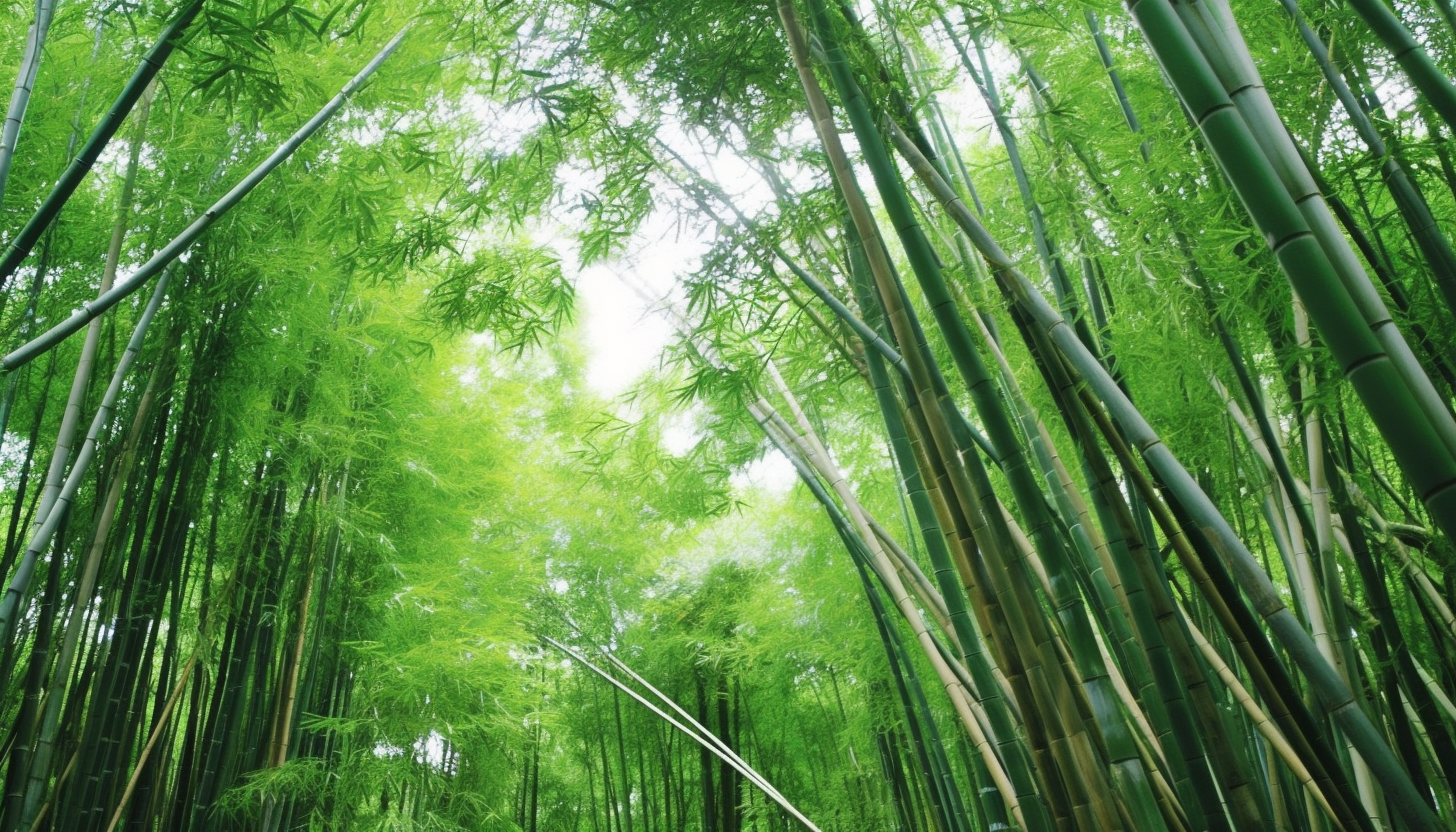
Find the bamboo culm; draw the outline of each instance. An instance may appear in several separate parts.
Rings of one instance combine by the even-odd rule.
[[[339,110],[397,48],[410,29],[406,26],[332,99],[250,173],[137,270],[110,290],[85,304],[56,326],[0,359],[0,370],[12,372],[53,348],[90,322],[133,293],[168,266],[204,234],[208,228],[235,206],[275,169],[285,161]]]

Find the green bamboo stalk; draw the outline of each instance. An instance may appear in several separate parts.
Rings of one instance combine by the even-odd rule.
[[[1419,189],[1409,177],[1405,166],[1391,154],[1371,119],[1368,111],[1349,88],[1340,72],[1333,64],[1328,49],[1306,21],[1295,0],[1279,0],[1295,25],[1329,85],[1345,110],[1356,131],[1369,150],[1372,160],[1378,164],[1385,183],[1428,264],[1448,311],[1456,316],[1456,256]]]
[[[794,465],[800,476],[826,510],[866,581],[865,568],[874,573],[892,599],[899,591],[877,564],[873,553],[816,478],[808,463],[801,459],[803,452],[794,450],[793,429],[771,414],[772,424],[778,428],[776,438],[768,423],[763,425],[769,436]],[[893,664],[900,657],[908,690],[906,706],[912,733],[917,733],[915,714],[910,708],[910,701],[916,703],[915,709],[922,713],[928,739],[923,743],[931,751],[927,766],[948,772],[948,762],[944,762],[944,747],[934,723],[921,685],[897,632],[886,616],[883,605],[871,586],[867,586],[876,620],[883,622],[888,640],[887,652]],[[1006,760],[997,756],[991,746],[995,739],[994,719],[988,718],[985,730],[981,730],[981,721],[963,722],[978,751],[976,768],[994,782],[996,799],[982,794],[982,801],[993,816],[1004,817],[1008,809],[1020,819],[1023,805],[1006,771]],[[930,656],[933,666],[951,668],[962,681],[963,688],[946,687],[954,703],[960,703],[962,689],[970,696],[978,688],[964,677],[959,658],[931,635],[935,653]],[[953,807],[962,805],[953,780],[943,776],[941,792]],[[919,634],[925,629],[913,619],[906,619]],[[980,683],[996,685],[994,680]],[[976,716],[986,714],[983,708]]]
[[[1001,454],[1002,470],[1010,480],[1017,505],[1026,518],[1038,549],[1050,569],[1057,613],[1073,644],[1072,655],[1103,736],[1109,746],[1114,775],[1128,800],[1135,801],[1141,823],[1160,822],[1147,778],[1124,719],[1113,704],[1117,699],[1098,651],[1087,614],[1069,567],[1071,558],[1051,519],[1046,500],[1036,483],[1010,419],[948,291],[936,257],[915,218],[902,182],[896,173],[868,107],[846,65],[843,53],[833,38],[821,3],[810,3],[815,8],[817,28],[829,58],[829,66],[883,200],[940,329],[950,345],[953,357],[984,421],[990,438]],[[1092,811],[1107,812],[1101,790],[1108,787],[1098,777],[1088,777]],[[982,478],[972,461],[966,461],[976,481]],[[989,495],[988,481],[978,490]],[[1047,251],[1048,268],[1056,268]],[[1114,823],[1104,815],[1102,823]]]
[[[1084,21],[1093,39],[1102,66],[1107,75],[1127,127],[1135,135],[1142,135],[1142,128],[1105,39],[1098,17],[1090,8],[1084,11]],[[1094,261],[1089,277],[1088,292],[1091,310],[1101,339],[1103,360],[1109,371],[1126,393],[1130,394],[1111,346],[1111,333],[1107,313],[1095,279],[1101,272],[1100,262]],[[1143,539],[1150,542],[1154,540],[1153,524],[1148,508],[1142,504],[1141,497],[1134,491],[1127,496],[1139,534]],[[1139,153],[1145,164],[1151,160],[1151,142],[1144,137],[1139,145]],[[1101,290],[1106,292],[1106,281],[1101,282]],[[1107,298],[1107,307],[1112,306],[1110,293]],[[1181,232],[1177,238],[1182,242]]]
[[[160,363],[153,371],[138,405],[98,521],[74,594],[77,601],[70,610],[56,661],[31,764],[20,828],[29,829],[34,820],[52,775],[51,764],[60,727],[61,708],[68,694],[71,671],[84,625],[85,600],[93,597],[102,558],[102,552],[116,516],[122,492],[136,458],[138,441],[153,402],[161,367]]]
[[[1349,737],[1390,793],[1392,802],[1413,828],[1433,831],[1439,827],[1377,729],[1356,704],[1352,694],[1284,604],[1272,582],[1199,485],[1164,444],[1156,432],[1056,311],[949,189],[929,175],[930,168],[916,165],[915,169],[1004,282],[1006,290],[1047,334],[1072,367],[1083,377],[1149,465],[1219,549],[1262,620],[1308,678],[1328,714]],[[1149,40],[1161,47],[1182,29],[1173,11],[1158,0],[1138,0],[1133,11]],[[1222,142],[1232,130],[1225,120],[1234,112],[1222,90],[1209,89],[1212,76],[1204,64],[1202,70],[1207,80],[1198,88],[1201,96],[1189,110],[1218,118],[1210,132]],[[1179,71],[1199,68],[1196,50],[1183,32],[1183,48],[1168,49],[1179,58],[1166,58],[1170,76],[1177,78]],[[1323,259],[1318,250],[1284,244],[1280,262],[1302,256],[1307,263]],[[1262,157],[1249,152],[1257,161],[1270,186],[1278,186]],[[1419,432],[1428,439],[1427,452],[1439,447],[1427,426]],[[1250,213],[1267,213],[1267,206],[1249,200]],[[1387,383],[1380,395],[1396,395],[1404,391]],[[1290,201],[1281,188],[1266,198]],[[1276,241],[1288,239],[1288,234],[1269,234]],[[1241,146],[1252,151],[1251,140]],[[897,142],[907,156],[910,149]]]
[[[133,331],[132,335],[112,377],[102,401],[97,410],[85,439],[67,476],[48,512],[41,518],[0,603],[0,643],[10,639],[17,611],[27,589],[39,555],[46,549],[67,513],[94,456],[102,433],[109,421],[127,374],[138,357],[146,332],[164,297],[169,275],[164,273]]]
[[[1324,734],[1304,705],[1301,692],[1296,687],[1251,613],[1239,598],[1236,585],[1203,535],[1189,532],[1191,521],[1174,500],[1172,510],[1158,501],[1157,485],[1136,466],[1131,449],[1091,391],[1078,391],[1104,438],[1126,471],[1136,491],[1142,493],[1192,582],[1196,583],[1239,654],[1274,717],[1316,779],[1329,802],[1334,806],[1345,829],[1377,832],[1365,817],[1352,810],[1359,805],[1340,767],[1332,765],[1336,757],[1324,739]],[[1153,561],[1150,567],[1158,573],[1149,579],[1149,586],[1162,587],[1154,599],[1172,601],[1160,561]],[[1187,629],[1176,627],[1168,639],[1174,643]]]
[[[1456,88],[1449,77],[1440,69],[1391,8],[1380,0],[1349,0],[1349,4],[1390,52],[1414,85],[1437,112],[1450,129],[1456,129]]]
[[[1187,108],[1197,122],[1228,123],[1228,130],[1245,136],[1255,146],[1224,159],[1233,146],[1227,136],[1216,143],[1206,129],[1204,133],[1221,163],[1232,163],[1243,185],[1231,178],[1236,190],[1272,185],[1271,177],[1287,192],[1289,199],[1260,203],[1264,215],[1250,213],[1282,265],[1288,259],[1301,269],[1306,287],[1313,271],[1331,271],[1387,358],[1394,377],[1408,390],[1416,407],[1409,415],[1422,414],[1451,457],[1456,460],[1456,419],[1425,373],[1337,225],[1267,93],[1230,9],[1223,0],[1176,5],[1175,9],[1182,25],[1178,27],[1202,52],[1203,64],[1223,87],[1223,98],[1232,102],[1239,116],[1215,115],[1206,107],[1214,102],[1205,100]],[[1330,317],[1345,302],[1330,294],[1332,303],[1316,315],[1310,297],[1304,297],[1317,324],[1329,342]],[[1284,249],[1293,244],[1288,255],[1317,245],[1325,257],[1313,263],[1285,255]],[[1266,166],[1258,169],[1240,163],[1244,152],[1263,154]],[[1268,223],[1281,216],[1294,224],[1274,227]],[[1334,292],[1334,282],[1321,286],[1322,293]],[[1300,280],[1290,279],[1299,292]],[[1351,335],[1344,339],[1352,347]]]
[[[968,731],[979,737],[978,742],[987,757],[987,768],[998,773],[1002,766],[989,747],[979,727],[979,720],[970,705],[971,698],[963,692],[960,681],[940,654],[936,640],[931,635],[898,578],[891,560],[879,543],[870,518],[848,487],[843,474],[837,470],[824,447],[815,436],[807,419],[785,386],[782,390],[806,433],[800,434],[790,427],[761,399],[747,402],[749,412],[772,438],[776,430],[799,449],[844,503],[853,521],[856,539],[864,541],[873,558],[874,569],[894,601],[897,609],[910,625],[950,697],[959,718]],[[997,783],[1014,814],[1021,815],[1011,789],[1003,776]],[[677,322],[683,332],[689,331],[685,321]]]
[[[54,449],[42,487],[31,534],[34,538],[48,518],[63,487],[66,465],[70,459],[75,432],[80,422],[82,408],[91,379],[101,335],[98,323],[89,326],[73,378],[72,384],[57,432]],[[119,204],[100,281],[102,294],[110,288],[114,279],[124,240],[130,226],[135,180],[139,162],[139,156],[150,106],[150,93],[144,93],[138,127],[132,141],[125,174],[120,189]],[[11,635],[8,628],[14,609],[7,606],[8,595],[0,604],[0,643],[8,643]],[[28,584],[30,571],[34,566],[34,556],[27,553],[22,559],[20,567],[13,577]],[[9,816],[14,822],[18,817],[18,811],[10,811]]]
[[[935,776],[945,761],[944,748],[917,674],[878,593],[869,578],[869,572],[880,575],[866,545],[799,453],[793,448],[792,429],[782,423],[760,422],[766,434],[791,463],[802,481],[825,510],[851,557],[867,595],[905,713],[906,725],[929,786],[930,796],[940,827],[948,831],[962,828],[963,814],[952,811],[959,798],[954,782]],[[942,652],[942,659],[950,666],[956,661],[953,656]],[[998,802],[1001,815],[1005,815],[1005,805]]]
[[[1393,660],[1397,675],[1405,680],[1404,694],[1410,697],[1419,722],[1423,723],[1425,736],[1432,750],[1432,768],[1438,776],[1445,777],[1448,792],[1455,776],[1456,744],[1437,710],[1427,685],[1420,678],[1408,645],[1394,612],[1384,577],[1378,572],[1342,477],[1337,473],[1329,480],[1349,543],[1348,549],[1361,576],[1370,612],[1376,617],[1377,625],[1372,633],[1373,646],[1382,666]],[[1398,723],[1402,691],[1398,685],[1388,691],[1387,698],[1393,726]],[[1406,764],[1414,778],[1420,774],[1420,758],[1406,754]],[[1336,468],[1330,449],[1326,448],[1331,468]],[[1421,794],[1430,795],[1429,786]]]
[[[1054,804],[1053,816],[1070,817],[1071,805],[1060,783],[1076,781],[1075,806],[1087,809],[1084,773],[1076,769],[1067,754],[1086,738],[1084,727],[1075,724],[1082,714],[1058,707],[1047,700],[1041,711],[1029,710],[1033,690],[1027,684],[1025,672],[1016,654],[1036,655],[1036,664],[1047,662],[1047,676],[1064,685],[1060,660],[1053,657],[1045,630],[1033,632],[1046,624],[1035,616],[1019,619],[1016,627],[1005,627],[1006,619],[991,619],[1007,629],[1000,641],[1004,656],[1013,659],[1007,673],[1029,706],[1021,709],[1027,718],[1032,747],[1049,768],[1044,769],[1052,786],[1043,793]],[[974,527],[974,535],[998,551],[1011,552],[1015,548],[983,470],[973,456],[967,462],[981,483],[973,488],[963,467],[949,464],[946,470],[951,476],[944,487],[956,496],[952,503],[970,524],[956,529],[958,538],[969,541]],[[804,64],[806,49],[795,48],[796,61],[822,141],[830,153],[833,170],[850,205],[851,216],[865,240],[877,239],[875,225],[856,188],[816,80]],[[903,291],[884,257],[882,245],[870,241],[865,247],[879,292],[897,339],[903,344],[920,343],[920,337],[907,313]],[[927,362],[922,349],[911,349],[904,355],[914,377],[918,395],[927,400],[936,397],[931,379],[932,363]],[[956,444],[936,407],[925,411],[935,447],[954,450]],[[792,44],[797,37],[791,6],[779,3]],[[1014,583],[1002,589],[1027,594],[1026,585]],[[1027,595],[1021,609],[1033,610],[1037,603]],[[986,499],[986,513],[975,507],[982,499]],[[1038,690],[1036,696],[1049,697],[1050,690]],[[1059,741],[1055,746],[1048,743],[1053,735]]]
[[[55,0],[36,0],[34,19],[29,30],[20,68],[17,75],[12,96],[0,134],[0,206],[3,206],[3,200],[20,132],[39,70],[42,54],[55,10]],[[6,279],[0,276],[0,288],[4,285]]]
[[[1298,754],[1249,692],[1233,670],[1227,666],[1217,649],[1194,624],[1191,617],[1180,606],[1179,611],[1203,657],[1215,671],[1253,723],[1260,734],[1289,769],[1298,782],[1331,821],[1339,825],[1342,821],[1322,792],[1313,775],[1303,763]]]
[[[867,356],[871,380],[905,492],[908,496],[928,555],[962,650],[962,661],[975,677],[974,690],[990,719],[992,732],[1022,807],[1035,803],[1030,758],[1017,736],[1010,716],[981,646],[981,637],[976,631],[967,612],[964,594],[947,546],[945,537],[926,489],[926,480],[918,468],[906,429],[883,366],[878,356]],[[849,235],[851,266],[857,273],[852,278],[863,309],[873,302],[871,281],[857,234],[851,223],[845,231]],[[907,399],[914,394],[912,385],[906,384]]]
[[[1084,12],[1084,21],[1094,41],[1099,57],[1119,104],[1119,108],[1130,131],[1135,134],[1142,134],[1142,129],[1125,88],[1103,34],[1099,20],[1094,10],[1087,8]],[[1150,144],[1145,138],[1138,149],[1145,162],[1150,158]]]
[[[88,173],[180,41],[184,32],[202,8],[203,0],[191,0],[164,30],[125,85],[105,117],[97,124],[77,155],[62,174],[35,214],[10,242],[0,260],[0,289],[5,285]],[[3,176],[0,176],[0,191],[3,191]]]
[[[1150,692],[1157,686],[1143,651],[1151,653],[1162,640],[1156,629],[1144,632],[1148,638],[1139,644],[1125,614],[1131,592],[1136,600],[1142,600],[1140,587],[1128,590],[1120,567],[1105,541],[1094,543],[1088,534],[1096,530],[1051,441],[1049,434],[1022,393],[998,344],[983,330],[983,338],[1001,368],[1002,382],[1027,424],[1026,431],[1047,472],[1045,476],[1070,526],[1062,531],[1079,559],[1072,564],[1088,598],[1095,600],[1092,610],[1118,660],[1103,659],[1110,673],[1124,675],[1141,691]],[[1074,397],[1068,410],[1070,382],[1059,366],[1043,360],[1050,352],[1025,325],[1023,317],[1013,307],[1012,316],[1032,350],[1033,357],[1066,422],[1071,436],[1087,435]],[[1128,714],[1140,716],[1143,710],[1151,722],[1143,727],[1149,737],[1171,737],[1171,728],[1163,701],[1148,695],[1140,702],[1126,697]],[[1188,772],[1180,757],[1173,755],[1173,780],[1183,788],[1186,803]],[[1183,750],[1194,755],[1203,767],[1201,745],[1197,739]],[[1117,532],[1126,552],[1126,541],[1114,523],[1107,524]],[[1139,822],[1139,829],[1157,824],[1145,818]],[[1169,690],[1181,699],[1176,679]],[[1097,478],[1089,472],[1088,482],[1097,482]],[[1111,483],[1110,468],[1105,475]]]
[[[890,562],[872,531],[868,515],[848,488],[843,475],[834,465],[825,449],[810,428],[807,419],[787,389],[781,387],[781,391],[789,402],[801,427],[797,432],[786,423],[762,400],[750,404],[749,410],[760,424],[774,423],[778,429],[827,483],[844,504],[851,519],[855,538],[862,542],[871,557],[872,567],[903,617],[911,627],[945,688],[963,725],[975,737],[985,759],[988,770],[1000,774],[1004,765],[990,748],[988,739],[980,727],[980,712],[970,706],[974,698],[968,695],[950,666],[952,662],[942,659],[937,643],[913,607]],[[1023,813],[1014,788],[1003,774],[996,780],[1007,805],[1019,820]]]
[[[216,222],[289,157],[339,110],[397,48],[410,29],[408,25],[397,34],[321,109],[251,172],[131,275],[80,308],[45,333],[0,359],[0,368],[9,373],[48,351],[138,289],[183,253]]]

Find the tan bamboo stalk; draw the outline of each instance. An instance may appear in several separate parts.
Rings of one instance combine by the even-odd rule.
[[[960,681],[936,648],[934,641],[895,572],[894,567],[865,519],[865,513],[841,472],[834,464],[805,417],[798,430],[782,425],[806,462],[816,471],[840,500],[866,545],[878,574],[896,607],[909,625],[951,700],[953,707],[995,780],[1008,809],[1024,828],[1019,800],[989,739],[981,728],[976,712],[980,703],[964,691]],[[765,426],[773,421],[773,407],[761,397],[749,405],[750,413]],[[797,418],[804,415],[789,391],[782,389],[780,393],[786,393]]]
[[[105,832],[115,832],[127,804],[131,798],[141,777],[148,758],[163,734],[169,721],[174,708],[181,695],[203,649],[203,645],[199,643],[189,659],[157,720],[153,730],[135,763],[134,768]]]
[[[1006,802],[1009,810],[1019,818],[1019,800],[1015,795],[1015,789],[1004,768],[1004,764],[996,754],[991,738],[995,734],[989,725],[989,719],[979,699],[969,693],[976,687],[956,658],[939,649],[936,643],[937,655],[930,660],[939,675],[943,666],[956,679],[956,685],[946,685],[946,691],[967,733],[988,771],[999,793],[1012,795]],[[788,453],[796,453],[806,461],[812,452],[802,436],[770,409],[768,421],[759,423],[778,437],[781,449]],[[928,631],[922,618],[906,619],[917,636]],[[872,561],[870,567],[887,587],[882,565]],[[813,469],[812,463],[795,461],[796,466],[801,464]],[[904,618],[907,611],[897,606],[898,610]],[[965,720],[966,713],[973,717],[969,723]],[[922,640],[921,649],[928,649]]]
[[[1312,775],[1277,726],[1244,686],[1242,682],[1199,628],[1193,618],[1180,606],[1180,611],[1194,641],[1200,652],[1224,684],[1260,734],[1269,744],[1272,750],[1313,798],[1329,819],[1338,825],[1340,820],[1316,784]]]
[[[1010,280],[1005,289],[1013,293],[1034,291],[1025,288],[1029,283],[1011,264],[1009,257],[993,242],[978,221],[971,217],[961,200],[896,125],[890,123],[888,127],[895,142],[922,180],[953,214],[957,222],[997,270],[999,279]],[[1250,789],[1251,777],[1230,744],[1210,739],[1206,747],[1224,784],[1237,821],[1245,824],[1258,823],[1262,812]],[[1211,699],[1205,685],[1193,684],[1187,689],[1202,731],[1210,738],[1223,734],[1222,720],[1217,704]],[[1203,674],[1184,636],[1170,632],[1169,638],[1175,659],[1187,679],[1197,679]],[[1065,320],[1049,304],[1034,311],[1045,315],[1038,325],[1051,327],[1054,319],[1062,329],[1048,332],[1049,337],[1066,335],[1068,341],[1078,338],[1066,325]],[[1088,355],[1085,346],[1077,339],[1076,344],[1081,356]],[[1069,349],[1068,344],[1058,341],[1059,350]],[[1039,294],[1027,300],[1045,302]],[[1113,387],[1110,377],[1103,377]],[[1106,374],[1099,363],[1098,370]]]
[[[1278,476],[1265,442],[1258,429],[1254,427],[1240,405],[1233,399],[1225,386],[1214,376],[1210,376],[1210,383],[1220,400],[1224,402],[1226,410],[1231,420],[1244,436],[1248,444],[1272,480]],[[1333,542],[1340,552],[1350,552],[1349,540],[1338,515],[1332,515],[1329,529]],[[1301,502],[1311,504],[1311,493],[1307,484],[1295,475],[1293,480]],[[1277,433],[1279,427],[1270,423]]]
[[[790,458],[798,467],[801,460],[829,484],[843,503],[871,558],[870,564],[889,594],[897,610],[907,622],[945,689],[959,718],[986,764],[1010,812],[1024,829],[1019,800],[986,731],[979,722],[986,718],[978,700],[963,687],[964,668],[959,675],[951,667],[951,660],[942,654],[934,637],[906,591],[875,530],[876,525],[855,497],[817,436],[803,411],[772,363],[768,361],[772,377],[776,377],[782,394],[790,402],[804,433],[792,428],[762,396],[746,402],[745,406],[760,428],[786,452],[797,451],[799,459]],[[685,337],[691,338],[691,329],[683,315],[671,308],[666,308],[675,326]],[[699,349],[710,361],[716,361],[711,348],[705,345]],[[642,294],[641,288],[624,278],[624,282]]]
[[[1368,716],[1358,706],[1343,678],[1330,666],[1280,598],[1272,582],[1211,501],[1116,384],[1036,288],[1015,267],[1013,262],[907,139],[897,132],[893,138],[913,168],[988,260],[1013,297],[1018,300],[1095,392],[1096,408],[1104,402],[1115,411],[1121,427],[1132,436],[1144,458],[1182,500],[1192,519],[1205,526],[1214,545],[1222,550],[1239,585],[1253,597],[1256,612],[1319,691],[1321,705],[1355,743],[1374,771],[1377,767],[1406,819],[1414,826],[1433,829],[1434,820],[1389,747]],[[1165,4],[1153,3],[1147,7],[1165,29],[1157,33],[1159,37],[1172,30]],[[1109,443],[1119,441],[1117,430],[1110,430]],[[1241,631],[1235,618],[1229,633]]]
[[[893,560],[898,572],[912,589],[921,605],[930,611],[943,635],[959,650],[960,645],[943,598],[920,568],[878,522],[872,515],[866,515],[874,532]]]
[[[292,727],[292,718],[308,630],[310,609],[314,585],[315,570],[314,566],[316,552],[311,552],[306,570],[307,576],[303,595],[300,602],[298,632],[284,687],[284,694],[280,699],[280,707],[275,722],[276,728],[271,739],[268,755],[269,764],[276,767],[286,764]]]
[[[1325,472],[1324,431],[1318,404],[1316,380],[1308,358],[1311,346],[1309,321],[1302,302],[1296,294],[1293,299],[1293,317],[1296,341],[1300,349],[1299,368],[1305,416],[1304,431],[1309,477],[1309,498],[1317,546],[1313,565],[1321,574],[1300,576],[1310,582],[1308,608],[1318,611],[1325,628],[1322,637],[1316,634],[1316,641],[1327,660],[1341,674],[1359,702],[1365,705],[1364,686],[1358,677],[1359,669],[1345,661],[1349,648],[1349,626],[1341,626],[1344,599],[1334,565],[1333,530],[1331,516],[1330,491]],[[1386,828],[1388,824],[1380,793],[1368,766],[1346,736],[1345,741],[1360,797],[1375,828]],[[1311,565],[1307,557],[1301,568],[1309,570]],[[1298,499],[1298,495],[1290,494],[1289,500]]]
[[[299,607],[298,630],[292,657],[286,670],[277,698],[265,767],[279,767],[287,763],[292,731],[292,721],[308,632],[310,605],[313,593],[317,553],[317,523],[310,535],[309,555],[305,569],[305,585]],[[270,795],[267,799],[260,828],[264,832],[272,832],[279,821],[276,798]],[[320,514],[326,503],[326,485],[319,506]]]
[[[921,471],[928,499],[948,545],[948,549],[966,598],[968,608],[982,631],[995,641],[1005,628],[998,625],[998,617],[994,612],[1001,607],[993,589],[973,565],[978,551],[970,521],[952,507],[950,493],[953,489],[943,465],[936,465],[934,440],[927,436],[929,430],[923,411],[924,403],[916,396],[906,407],[905,426],[916,466]],[[999,638],[1002,643],[1009,643],[1009,636]],[[1012,695],[1006,701],[1016,702]]]
[[[1000,345],[991,335],[981,315],[972,315],[984,343],[996,362],[1009,396],[1020,411],[1027,431],[1039,436],[1058,481],[1050,483],[1054,490],[1059,487],[1080,527],[1088,534],[1086,544],[1092,548],[1112,596],[1118,606],[1103,610],[1114,627],[1119,623],[1112,618],[1124,616],[1130,610],[1118,570],[1112,560],[1112,554],[1105,538],[1092,520],[1085,501],[1068,472],[1043,420],[1023,394]],[[1142,708],[1132,695],[1120,663],[1112,659],[1105,644],[1099,639],[1098,646],[1104,657],[1105,666],[1132,720],[1145,734],[1150,747],[1161,753],[1161,747]],[[1142,649],[1135,639],[1126,618],[1122,618],[1121,626],[1125,628],[1123,647],[1129,653]],[[970,262],[980,271],[980,262],[971,257]],[[1166,761],[1159,757],[1157,763],[1166,767]],[[1096,583],[1098,576],[1094,574],[1089,577]],[[1161,778],[1162,771],[1150,772]],[[1103,637],[1112,638],[1114,634],[1106,633]]]
[[[962,516],[953,510],[945,495],[952,488],[944,475],[931,476],[925,474],[926,492],[941,529],[945,531],[950,555],[970,611],[988,642],[999,637],[1001,644],[1011,644],[1005,615],[996,612],[1003,607],[989,581],[972,563],[979,557],[973,532]],[[1002,665],[988,655],[985,663],[995,681],[1002,700],[1017,722],[1022,723],[1027,719],[1036,719],[1035,713],[1023,714],[1013,685]],[[917,466],[924,472],[935,472],[939,470],[930,456],[923,436],[926,431],[922,414],[919,426],[913,418],[905,420]],[[920,410],[919,403],[911,407],[912,415]],[[976,691],[975,684],[967,688]]]
[[[1002,661],[1009,661],[1008,676],[1026,703],[1022,708],[1033,753],[1042,757],[1044,773],[1052,787],[1044,790],[1054,816],[1109,829],[1120,828],[1106,772],[1091,744],[1085,701],[1075,677],[1068,678],[1048,640],[1047,621],[1031,613],[1038,605],[1020,581],[1013,580],[998,567],[987,571],[1000,590],[1023,595],[1012,608],[1027,611],[1007,630],[1018,644],[1014,655],[1003,650]],[[884,257],[877,226],[858,188],[851,166],[839,140],[828,105],[808,62],[808,49],[791,3],[780,0],[779,9],[816,129],[830,159],[830,167],[847,202],[852,223],[863,238],[871,272],[896,338],[906,345],[917,342],[902,304],[898,280]],[[938,408],[924,407],[931,438],[946,461],[956,506],[971,521],[980,552],[1009,559],[1015,550],[997,512],[991,520],[977,506],[989,494],[980,494],[956,459],[954,439]],[[917,393],[924,401],[935,401],[929,372],[914,348],[904,353]]]
[[[1317,397],[1317,383],[1308,359],[1311,344],[1309,322],[1302,303],[1296,296],[1293,300],[1293,313],[1296,341],[1301,351],[1299,368],[1305,416],[1304,430],[1309,478],[1309,502],[1314,520],[1317,546],[1316,558],[1322,569],[1321,584],[1327,584],[1332,573],[1330,567],[1335,559],[1330,491],[1325,474],[1324,434]],[[1348,684],[1357,689],[1351,669],[1345,667],[1344,652],[1332,643],[1329,658],[1336,668],[1343,670]],[[1335,606],[1340,600],[1339,584],[1326,585],[1320,596],[1339,620],[1338,610]],[[1331,636],[1331,642],[1345,642],[1349,636],[1336,629]],[[1289,495],[1292,501],[1299,495]]]
[[[894,565],[896,572],[911,577],[910,586],[915,592],[921,604],[936,614],[942,630],[952,641],[957,641],[943,600],[916,566],[913,573],[908,565],[914,565],[903,550],[863,506],[859,503],[858,511],[870,533],[889,556],[889,562]],[[820,441],[801,405],[788,386],[773,360],[765,359],[765,368],[774,386],[788,405],[792,416],[799,427],[799,432],[825,459],[829,458],[828,450]],[[771,413],[773,408],[762,400],[759,406]]]

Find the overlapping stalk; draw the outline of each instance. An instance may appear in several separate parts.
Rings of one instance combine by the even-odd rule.
[[[1383,180],[1401,214],[1420,248],[1448,310],[1456,316],[1456,253],[1452,252],[1450,243],[1438,224],[1424,196],[1409,176],[1407,166],[1390,154],[1387,144],[1371,120],[1368,108],[1353,94],[1343,76],[1333,64],[1328,49],[1307,23],[1295,0],[1280,0],[1283,6],[1297,27],[1303,40],[1318,64],[1322,74],[1344,109],[1361,140],[1367,147],[1373,161],[1379,165]]]
[[[117,285],[105,291],[44,333],[0,359],[0,368],[10,373],[51,349],[139,289],[184,253],[219,219],[238,203],[337,113],[395,51],[408,32],[409,27],[405,27],[390,40],[337,94],[265,159],[167,244]]]
[[[58,179],[34,215],[8,243],[4,255],[0,257],[0,289],[4,286],[60,212],[64,205],[93,167],[111,140],[173,52],[189,26],[201,10],[204,0],[191,0],[165,28],[139,65],[103,118],[96,126],[78,153]],[[0,193],[3,193],[4,176],[0,176]]]
[[[923,163],[914,165],[917,173],[943,204],[989,263],[1012,301],[1022,306],[1053,343],[1073,370],[1080,374],[1188,518],[1207,535],[1252,601],[1255,611],[1315,687],[1324,708],[1390,790],[1395,805],[1415,828],[1434,829],[1439,827],[1393,754],[1365,713],[1359,709],[1347,685],[1320,654],[1312,639],[1283,603],[1272,582],[1219,511],[1098,362],[1066,324],[1062,317],[1016,269],[1015,265],[945,184],[932,175],[933,169]],[[902,152],[913,154],[913,146],[900,141]],[[1155,22],[1166,25],[1171,13]]]

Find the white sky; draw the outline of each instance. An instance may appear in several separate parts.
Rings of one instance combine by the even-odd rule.
[[[609,262],[594,265],[576,273],[577,317],[588,353],[587,384],[603,399],[617,399],[645,374],[656,369],[662,352],[675,335],[664,306],[683,307],[679,278],[693,271],[709,242],[678,224],[669,200],[651,216],[633,240],[628,253]],[[730,191],[736,203],[750,215],[773,200],[771,193],[751,166],[731,152],[707,153],[690,137],[670,127],[659,135],[705,174]],[[942,35],[931,38],[935,49],[944,50],[942,67],[955,67],[953,86],[937,93],[961,149],[995,140],[991,116]],[[797,478],[789,462],[774,450],[734,478],[740,487],[761,487],[782,494]],[[691,415],[669,430],[664,439],[674,453],[692,443]],[[992,45],[990,59],[1001,83],[1013,76],[1014,61],[998,47]],[[588,187],[589,175],[564,170],[565,190]],[[573,250],[563,258],[569,269],[577,259]],[[1012,90],[1002,88],[1002,97],[1013,98]],[[652,297],[651,303],[641,297],[644,292]],[[630,418],[622,407],[617,415]]]
[[[656,309],[623,281],[625,276],[656,299],[678,300],[677,275],[690,271],[705,247],[697,240],[676,240],[656,215],[648,221],[644,236],[648,241],[643,254],[608,263],[595,264],[578,273],[576,280],[578,308],[585,342],[589,350],[586,380],[593,391],[605,398],[617,398],[645,373],[656,368],[660,354],[673,337],[673,328],[660,309]]]
[[[628,280],[657,300],[680,301],[677,277],[690,271],[707,246],[701,239],[678,239],[675,225],[665,216],[654,215],[643,228],[643,253],[583,269],[576,277],[578,318],[588,351],[587,382],[594,392],[606,399],[617,399],[645,374],[657,369],[661,353],[675,336],[660,302],[649,303],[628,285]],[[791,464],[774,450],[733,477],[734,485],[741,490],[760,489],[784,494],[798,478]],[[663,439],[670,452],[684,453],[696,438],[690,415],[667,426]]]

